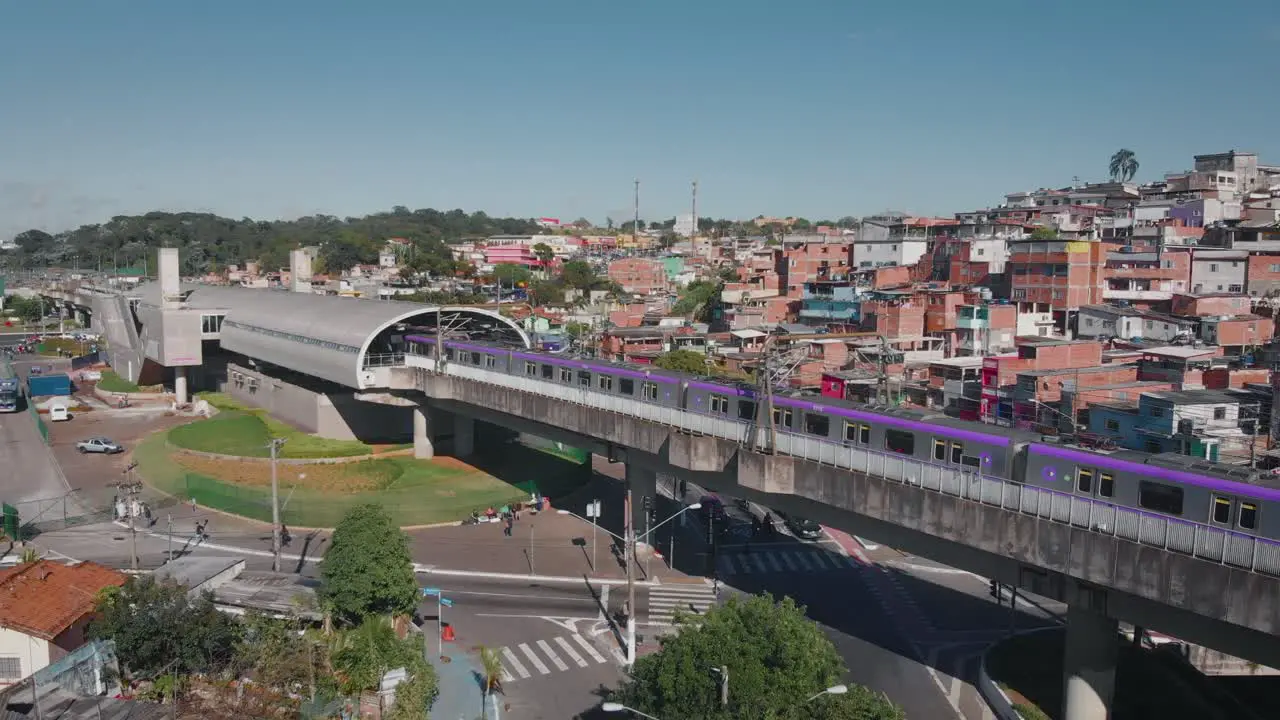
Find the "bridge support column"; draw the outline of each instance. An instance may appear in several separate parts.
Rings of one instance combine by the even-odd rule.
[[[649,498],[650,507],[656,500],[657,477],[655,472],[629,463],[626,467],[626,483],[632,494],[631,517],[637,541],[637,551],[645,549],[651,545],[651,537],[641,538],[651,525],[646,522],[645,497]],[[663,518],[655,518],[654,522],[659,521]]]
[[[188,385],[187,368],[182,366],[174,367],[174,391],[176,404],[180,406],[185,405],[188,401]]]
[[[413,443],[415,459],[433,459],[434,451],[430,416],[426,407],[419,406],[414,408],[413,415]]]
[[[464,458],[474,454],[475,438],[475,422],[473,418],[455,413],[453,417],[454,447],[454,456],[458,458]]]
[[[1072,605],[1068,607],[1064,660],[1064,720],[1107,720],[1110,716],[1115,684],[1115,673],[1118,656],[1118,621],[1083,607]]]

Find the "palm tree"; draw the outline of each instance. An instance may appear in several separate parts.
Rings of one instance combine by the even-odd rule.
[[[1122,148],[1111,156],[1109,165],[1110,175],[1114,182],[1127,182],[1135,176],[1139,168],[1139,164],[1133,151]]]
[[[501,680],[503,670],[500,658],[497,651],[492,648],[481,646],[478,648],[481,664],[482,675],[481,679],[486,717],[488,716],[489,700],[493,700],[493,720],[498,720],[499,714],[499,703],[494,693],[502,693]]]

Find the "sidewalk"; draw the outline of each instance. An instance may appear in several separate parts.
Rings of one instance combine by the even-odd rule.
[[[483,715],[483,695],[480,684],[481,670],[477,661],[467,653],[455,648],[446,648],[450,661],[446,662],[437,657],[432,652],[429,661],[436,671],[438,682],[439,694],[431,709],[431,717],[446,720],[472,720]],[[500,695],[499,702],[503,701]]]

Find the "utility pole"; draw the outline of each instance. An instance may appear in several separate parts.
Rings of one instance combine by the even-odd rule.
[[[640,218],[640,179],[634,179],[634,202],[633,235],[635,244],[638,246],[640,226],[639,228]]]
[[[172,563],[173,557],[173,551],[172,547],[173,537],[173,532],[172,513],[167,513],[167,527],[168,549],[167,553],[168,561]]]
[[[626,574],[628,594],[626,621],[626,659],[628,668],[633,667],[636,659],[635,587],[634,582],[634,570],[636,547],[633,508],[632,484],[629,477],[626,482],[625,513],[625,544],[624,557],[626,561]]]
[[[134,461],[121,472],[125,479],[116,484],[117,488],[126,495],[125,506],[129,521],[131,556],[131,570],[139,570],[139,560],[136,545],[136,530],[135,521],[137,501],[137,496],[141,488],[141,483],[133,481],[132,471],[138,466]]]
[[[443,308],[438,308],[436,322],[435,365],[434,370],[438,373],[443,372],[443,366],[445,355],[443,344],[443,322],[442,312]]]
[[[272,534],[273,572],[280,572],[281,550],[281,527],[278,492],[278,484],[277,461],[279,450],[286,442],[286,438],[272,438],[267,445],[270,452],[272,519],[273,523]]]
[[[697,180],[692,180],[692,187],[691,210],[692,214],[691,245],[696,252],[696,240],[698,235],[699,223],[697,205],[697,196],[698,184]],[[707,252],[707,258],[709,262],[712,257],[710,239],[708,239]]]

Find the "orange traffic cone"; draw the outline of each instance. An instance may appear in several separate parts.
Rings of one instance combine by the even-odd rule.
[[[455,640],[455,634],[453,629],[451,625],[446,624],[443,628],[442,633],[442,637],[443,641],[451,642]]]

